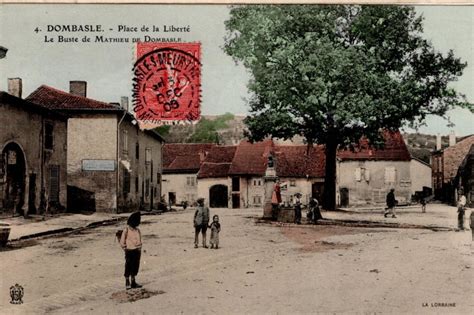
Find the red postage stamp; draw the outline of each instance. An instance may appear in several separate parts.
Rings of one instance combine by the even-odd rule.
[[[138,42],[136,49],[136,60],[133,70],[134,75],[133,82],[133,109],[136,119],[139,123],[141,128],[152,128],[165,124],[182,121],[197,121],[200,117],[201,68],[200,57],[200,43],[146,43]]]

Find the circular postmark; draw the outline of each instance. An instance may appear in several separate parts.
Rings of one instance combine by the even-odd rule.
[[[199,119],[200,115],[200,72],[199,49],[197,54],[184,50],[173,47],[164,47],[162,48],[156,48],[141,55],[135,63],[133,70],[134,75],[133,84],[133,94],[134,104],[133,109],[136,119],[140,122],[147,125],[160,125],[168,121],[194,121]]]

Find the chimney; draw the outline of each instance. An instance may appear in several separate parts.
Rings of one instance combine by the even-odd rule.
[[[8,92],[9,94],[17,97],[20,98],[22,97],[22,79],[20,78],[9,78],[8,81]]]
[[[87,82],[85,81],[70,81],[70,94],[76,95],[77,96],[86,97],[87,87]]]
[[[456,144],[456,138],[454,130],[452,130],[449,135],[449,146],[452,146]]]
[[[122,96],[121,99],[121,106],[124,110],[128,112],[129,110],[129,101],[128,97],[124,96]]]
[[[441,150],[442,145],[441,136],[439,133],[436,136],[436,149],[437,151]]]

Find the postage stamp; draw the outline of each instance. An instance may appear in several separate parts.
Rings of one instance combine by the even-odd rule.
[[[201,82],[200,43],[152,43],[138,42],[136,48],[136,61],[133,68],[133,112],[141,128],[147,129],[166,124],[187,121],[192,122],[200,119],[200,92]]]

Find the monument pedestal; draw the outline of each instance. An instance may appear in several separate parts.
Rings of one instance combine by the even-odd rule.
[[[268,170],[267,168],[264,178],[264,183],[265,187],[264,192],[264,205],[263,218],[266,219],[272,219],[272,202],[271,204],[272,195],[274,188],[274,186],[278,178],[274,169],[269,168]]]

